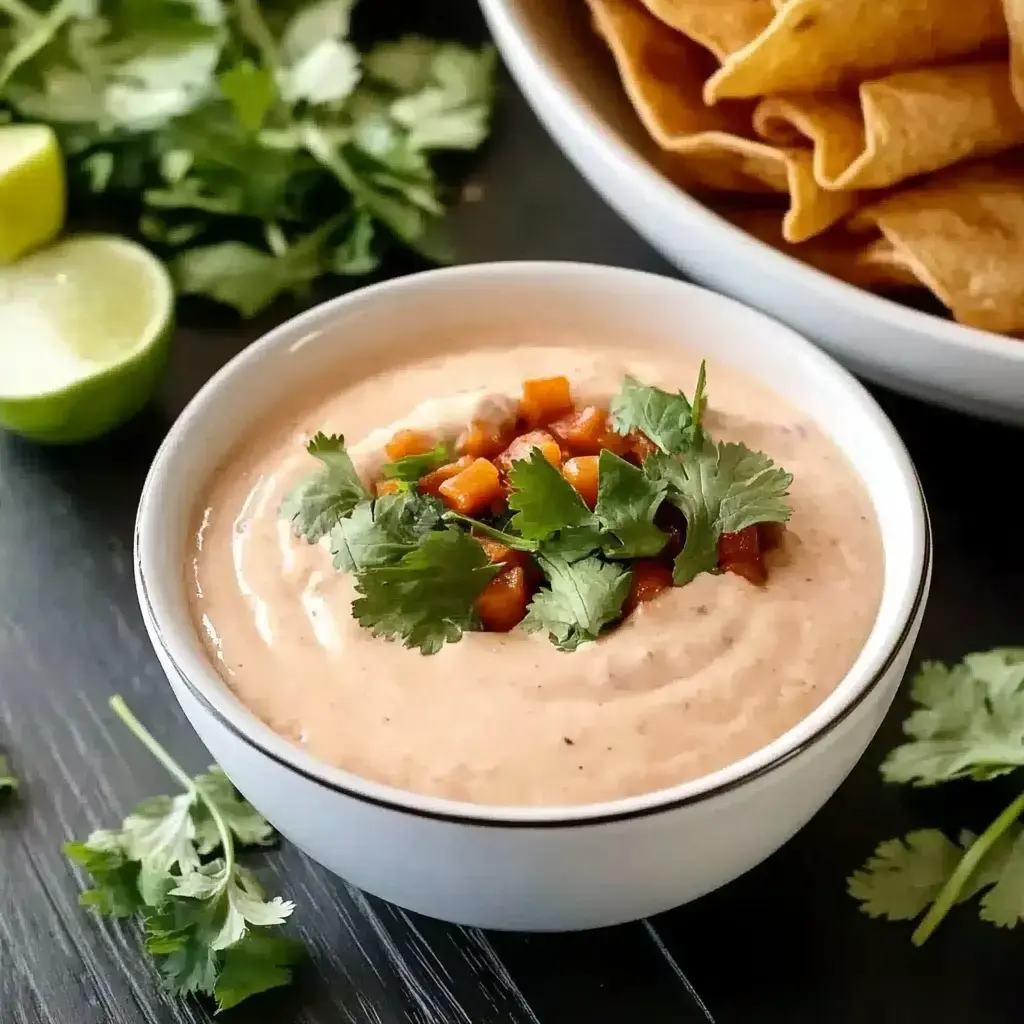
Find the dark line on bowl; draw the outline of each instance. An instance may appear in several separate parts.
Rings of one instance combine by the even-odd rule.
[[[139,516],[136,520],[134,540],[134,562],[142,599],[145,603],[153,634],[181,682],[213,718],[246,744],[282,767],[321,787],[362,802],[390,810],[423,818],[487,828],[516,829],[555,829],[591,827],[641,818],[681,808],[730,792],[785,765],[831,733],[855,711],[877,687],[888,672],[907,639],[923,602],[932,561],[933,544],[931,522],[923,489],[915,467],[911,464],[924,519],[924,546],[918,587],[902,629],[876,673],[853,699],[817,731],[797,745],[768,762],[736,778],[699,793],[666,801],[649,807],[565,820],[504,820],[487,817],[483,805],[480,814],[435,811],[406,805],[397,801],[362,793],[326,779],[293,763],[268,749],[219,711],[200,688],[184,672],[171,652],[153,610],[146,579],[141,564],[139,538]],[[142,495],[148,490],[148,477]]]

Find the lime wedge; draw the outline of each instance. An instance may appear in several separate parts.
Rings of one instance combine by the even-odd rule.
[[[62,157],[56,136],[49,127],[41,125],[0,125],[0,264],[13,262],[27,252],[52,240],[62,228],[65,211],[65,183]]]
[[[150,399],[166,360],[173,323],[174,293],[167,270],[151,253],[127,239],[113,236],[79,236],[66,239],[30,255],[12,266],[0,267],[0,426],[42,442],[75,443],[97,437],[135,415]]]

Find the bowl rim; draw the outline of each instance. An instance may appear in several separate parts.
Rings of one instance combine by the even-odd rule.
[[[755,237],[698,201],[664,175],[633,146],[626,141],[594,109],[580,89],[555,65],[545,59],[535,41],[536,34],[514,10],[517,0],[480,0],[482,9],[496,43],[510,70],[521,60],[534,77],[530,85],[542,95],[543,108],[554,111],[590,141],[626,180],[631,179],[641,189],[653,190],[659,206],[681,207],[705,226],[724,234],[735,243],[753,244],[766,263],[766,272],[793,275],[802,286],[824,292],[826,299],[846,308],[855,307],[860,314],[924,335],[953,350],[965,349],[1024,366],[1024,345],[1014,343],[1014,339],[937,316],[847,283],[799,260]]]
[[[930,518],[919,477],[898,433],[867,390],[833,359],[795,331],[729,297],[671,277],[617,267],[564,261],[510,261],[472,264],[422,272],[371,285],[321,303],[280,324],[234,356],[210,378],[185,407],[157,449],[142,488],[135,522],[133,560],[137,594],[146,630],[163,663],[204,710],[234,736],[281,767],[321,787],[364,803],[423,818],[483,827],[518,828],[558,828],[591,826],[646,817],[702,802],[737,789],[785,765],[829,735],[858,709],[888,676],[914,630],[928,591],[933,545]],[[204,655],[194,655],[174,628],[164,629],[153,594],[161,589],[171,595],[185,580],[153,582],[146,569],[147,532],[166,535],[168,523],[158,530],[160,514],[152,497],[167,466],[185,446],[194,419],[216,400],[237,372],[277,352],[293,351],[337,318],[339,311],[396,291],[428,288],[439,278],[463,278],[463,284],[490,277],[521,276],[548,279],[558,274],[625,276],[713,296],[713,301],[738,307],[791,336],[801,358],[811,360],[857,396],[884,435],[892,458],[900,464],[911,502],[916,504],[919,554],[917,579],[907,583],[901,610],[889,628],[891,634],[855,691],[814,730],[788,743],[768,759],[763,752],[791,735],[820,708],[820,704],[779,738],[715,772],[662,789],[603,802],[563,805],[487,805],[425,795],[370,780],[320,760],[271,730],[232,693]],[[738,773],[735,767],[760,755],[761,761]],[[850,677],[849,669],[835,689]]]

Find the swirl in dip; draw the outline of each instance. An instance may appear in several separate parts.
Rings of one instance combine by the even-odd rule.
[[[884,569],[881,541],[867,493],[832,441],[782,399],[741,374],[713,363],[708,364],[709,404],[704,423],[716,441],[737,441],[766,454],[793,474],[789,500],[793,512],[781,545],[766,555],[768,582],[759,587],[736,573],[705,573],[640,605],[617,628],[567,654],[541,634],[469,632],[430,656],[377,637],[352,618],[353,577],[334,570],[328,548],[297,538],[279,514],[282,501],[312,467],[304,442],[318,431],[344,434],[354,463],[366,483],[378,477],[388,440],[403,428],[452,437],[483,415],[514,407],[522,379],[567,376],[577,401],[607,405],[626,375],[670,391],[690,387],[701,356],[677,350],[639,350],[586,337],[504,338],[498,331],[492,339],[346,366],[328,397],[314,397],[267,421],[230,458],[207,485],[195,523],[195,547],[187,570],[195,620],[215,666],[233,692],[271,728],[328,763],[400,789],[482,804],[557,805],[603,801],[658,790],[720,769],[771,742],[799,722],[832,692],[854,661],[877,615]]]

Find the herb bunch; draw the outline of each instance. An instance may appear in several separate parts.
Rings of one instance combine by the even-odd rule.
[[[956,779],[988,781],[1024,767],[1024,648],[1005,648],[969,655],[953,669],[939,663],[925,663],[912,681],[911,698],[918,706],[903,724],[910,741],[893,750],[880,768],[885,781],[931,787]],[[965,830],[954,841],[941,831],[929,828],[881,843],[866,864],[848,879],[848,890],[869,916],[909,921],[924,915],[911,937],[916,946],[924,943],[954,906],[980,895],[980,918],[997,926],[1011,928],[1024,920],[1024,828],[1018,819],[1024,810],[1024,793],[1020,793],[979,836]]]
[[[487,135],[493,98],[494,52],[416,37],[381,43],[360,52],[350,38],[353,0],[19,0],[0,0],[0,117],[49,123],[58,133],[67,159],[72,195],[91,211],[101,199],[118,212],[135,210],[140,233],[169,261],[180,292],[202,294],[252,316],[282,293],[302,293],[321,275],[364,275],[374,270],[395,241],[432,261],[448,254],[437,229],[445,209],[432,157],[442,150],[475,150]]]
[[[278,897],[268,899],[255,876],[237,861],[237,848],[272,844],[277,837],[268,822],[239,795],[219,767],[191,779],[138,721],[118,696],[110,704],[124,723],[182,787],[182,794],[145,799],[115,830],[95,830],[85,841],[65,843],[65,854],[91,876],[93,887],[83,892],[80,902],[101,914],[117,918],[143,917],[146,950],[159,960],[164,985],[170,993],[183,996],[197,993],[215,998],[218,1009],[227,1009],[257,993],[290,983],[293,965],[303,956],[303,944],[273,932],[291,915],[295,905]]]
[[[520,625],[525,631],[545,633],[560,650],[573,651],[619,621],[631,586],[631,561],[659,555],[669,538],[654,520],[664,501],[676,506],[687,520],[685,542],[673,565],[673,583],[683,586],[701,572],[717,572],[720,536],[764,522],[784,522],[790,517],[786,496],[792,478],[764,455],[739,444],[713,442],[701,422],[706,403],[703,365],[692,401],[627,378],[611,409],[611,422],[622,435],[638,430],[658,449],[637,467],[606,448],[600,452],[597,500],[592,511],[574,487],[537,447],[508,471],[508,514],[479,521],[448,510],[436,498],[417,492],[415,481],[451,458],[447,445],[384,466],[383,477],[399,484],[394,492],[374,497],[358,475],[341,436],[315,435],[307,451],[323,464],[320,471],[301,483],[280,507],[299,537],[330,546],[336,569],[353,574],[357,596],[352,608],[356,620],[374,633],[431,654],[480,625],[474,603],[498,572],[477,537],[491,538],[514,550],[529,552],[545,578]]]

